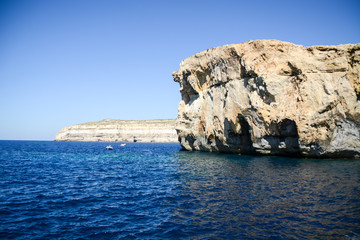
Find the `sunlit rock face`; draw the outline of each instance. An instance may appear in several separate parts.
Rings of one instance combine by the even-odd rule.
[[[55,136],[55,141],[88,141],[111,142],[177,142],[178,140],[175,128],[175,119],[163,120],[143,120],[139,121],[133,120],[120,120],[107,119],[97,122],[91,122],[65,127]]]
[[[316,157],[358,157],[360,153],[360,44],[351,44],[335,46],[318,46],[306,47],[276,40],[257,40],[240,44],[228,45],[211,49],[194,55],[182,61],[179,70],[173,73],[174,80],[179,83],[182,99],[179,105],[176,127],[180,143],[186,150],[195,150],[249,154],[286,155]]]

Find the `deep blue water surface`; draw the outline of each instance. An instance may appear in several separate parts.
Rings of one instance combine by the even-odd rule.
[[[180,151],[180,144],[136,143],[129,143],[124,147],[120,147],[119,143],[113,143],[114,151],[104,150],[108,143],[45,142],[16,141],[0,141],[0,239],[329,239],[360,239],[360,160],[319,160],[270,157],[242,156]]]

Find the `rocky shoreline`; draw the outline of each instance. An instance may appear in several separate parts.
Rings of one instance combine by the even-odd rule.
[[[179,70],[173,73],[174,81],[179,83],[182,99],[179,106],[176,128],[181,145],[188,150],[194,150],[243,154],[284,155],[325,158],[332,157],[360,157],[360,44],[351,44],[335,46],[318,46],[306,47],[276,40],[258,40],[214,48],[194,55],[182,61]]]
[[[243,154],[277,155],[324,158],[360,157],[360,44],[350,44],[335,46],[318,46],[306,47],[276,40],[257,40],[238,44],[228,45],[211,49],[194,55],[182,61],[179,70],[173,73],[174,81],[179,83],[182,98],[179,104],[177,119],[161,120],[144,120],[140,121],[107,119],[97,122],[79,124],[63,128],[55,137],[55,141],[146,142],[180,142],[183,148],[190,151],[203,151]]]

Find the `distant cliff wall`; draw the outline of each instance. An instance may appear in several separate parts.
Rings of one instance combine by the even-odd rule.
[[[133,120],[118,120],[106,119],[101,121],[79,124],[63,128],[56,136],[54,140],[57,141],[88,141],[111,142],[133,142],[135,138],[139,142],[178,142],[178,140],[175,128],[175,119],[165,120],[143,120],[139,121]]]
[[[195,150],[238,153],[288,155],[316,157],[351,157],[360,156],[360,44],[351,44],[335,46],[315,46],[309,47],[273,40],[257,40],[214,48],[194,55],[182,61],[179,70],[173,73],[174,80],[179,83],[182,99],[179,105],[176,127],[181,145],[188,150]]]

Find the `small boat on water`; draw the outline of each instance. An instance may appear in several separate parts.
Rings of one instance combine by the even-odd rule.
[[[113,150],[113,147],[110,145],[109,145],[105,148],[108,150]]]
[[[125,146],[127,144],[120,144],[120,146]]]

